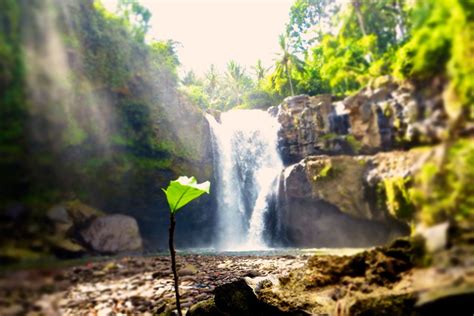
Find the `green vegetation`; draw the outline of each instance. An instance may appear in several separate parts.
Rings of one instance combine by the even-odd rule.
[[[413,203],[412,194],[412,179],[409,177],[396,177],[392,178],[388,178],[383,181],[383,188],[385,193],[386,201],[386,206],[390,214],[396,218],[402,220],[409,221],[413,219],[415,212],[415,208]]]
[[[303,93],[311,95],[329,93],[338,97],[344,97],[367,85],[375,89],[391,76],[400,81],[413,81],[416,85],[427,86],[435,77],[448,82],[443,93],[445,108],[449,116],[449,128],[445,136],[445,153],[425,166],[420,174],[409,180],[396,178],[387,180],[382,184],[388,210],[397,218],[412,219],[414,214],[413,196],[425,222],[434,223],[453,217],[466,217],[474,209],[470,179],[472,179],[472,139],[458,139],[466,123],[474,121],[474,2],[463,0],[426,0],[422,1],[392,0],[354,0],[344,3],[322,0],[296,0],[291,9],[286,31],[280,38],[280,53],[269,73],[259,62],[253,84],[240,85],[239,98],[234,98],[232,102],[210,102],[209,95],[223,96],[222,89],[211,89],[213,94],[206,94],[214,81],[210,80],[192,93],[200,102],[201,106],[226,110],[233,107],[246,108],[257,107],[257,102],[249,102],[252,95],[262,108],[277,104],[286,96]],[[355,153],[360,152],[361,144],[350,135],[346,139]],[[403,124],[396,118],[394,125]],[[384,115],[392,115],[387,110]]]
[[[199,185],[194,177],[190,177],[181,176],[177,180],[171,181],[167,189],[163,189],[169,205],[170,213],[169,240],[169,247],[171,258],[171,266],[174,277],[174,283],[178,315],[182,315],[180,304],[179,291],[179,281],[176,266],[176,254],[174,244],[174,233],[176,222],[175,215],[180,209],[190,202],[196,199],[205,193],[209,194],[210,186],[209,180]]]
[[[438,157],[425,165],[416,179],[416,189],[414,192],[414,201],[416,205],[421,211],[421,219],[428,224],[435,224],[452,218],[459,219],[469,218],[474,212],[474,188],[473,184],[474,174],[474,143],[472,139],[461,139],[446,147],[446,152],[443,157]]]
[[[189,146],[177,137],[171,122],[180,110],[176,105],[179,96],[177,70],[179,63],[175,50],[175,43],[171,41],[144,42],[149,26],[150,12],[135,0],[120,0],[117,13],[108,12],[99,1],[84,0],[68,3],[63,10],[51,9],[47,1],[20,2],[16,1],[3,1],[0,5],[0,117],[9,119],[0,119],[0,172],[2,176],[0,183],[0,209],[16,202],[26,203],[28,207],[37,210],[70,197],[80,197],[91,203],[94,196],[99,200],[122,197],[131,189],[119,184],[127,177],[128,181],[136,177],[150,177],[160,170],[170,170],[172,162],[178,160],[183,164],[200,158],[193,145],[199,146],[196,140]],[[64,50],[60,47],[52,58],[60,59],[63,52],[67,59],[65,78],[55,76],[62,70],[54,68],[53,75],[30,60],[23,50],[33,33],[21,36],[23,29],[33,30],[37,12],[50,9],[57,17],[58,31]],[[53,32],[47,29],[38,28],[40,32]],[[48,78],[38,81],[34,76]],[[48,41],[36,44],[47,46]],[[51,91],[58,91],[59,97]]]
[[[2,179],[0,183],[0,206],[7,196],[13,196],[17,197],[17,192],[21,189],[22,185],[17,181],[19,172],[24,172],[25,167],[21,162],[25,160],[27,156],[25,144],[26,140],[26,135],[23,123],[27,115],[24,92],[23,81],[24,65],[21,56],[20,27],[20,6],[18,1],[12,0],[0,2],[0,114],[0,164],[0,172]]]
[[[345,138],[346,142],[347,141],[351,148],[353,152],[357,154],[358,153],[361,151],[362,147],[362,146],[361,142],[356,139],[353,135],[347,135]]]
[[[315,181],[315,182],[319,180],[325,179],[334,174],[334,169],[332,164],[330,160],[326,161],[324,161],[321,166],[319,166],[320,169],[318,173],[314,176],[313,177],[313,181]]]
[[[226,110],[234,107],[247,108],[274,106],[286,96],[297,94],[314,94],[328,93],[338,96],[347,96],[381,76],[392,75],[401,80],[412,79],[423,80],[437,76],[448,76],[451,83],[446,92],[450,114],[459,115],[461,108],[473,103],[474,80],[474,68],[471,64],[474,26],[472,2],[461,0],[428,0],[424,1],[390,0],[366,1],[354,0],[342,4],[324,0],[297,0],[291,8],[286,32],[280,36],[280,53],[269,73],[259,61],[254,68],[256,74],[252,79],[243,68],[239,66],[241,77],[232,76],[231,62],[225,74],[219,75],[212,66],[203,79],[194,76],[192,80],[183,79],[184,90],[202,107]]]

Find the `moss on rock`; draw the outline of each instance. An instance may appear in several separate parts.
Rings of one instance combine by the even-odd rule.
[[[386,206],[390,214],[397,219],[405,221],[409,221],[413,219],[415,215],[416,210],[412,200],[412,177],[393,177],[393,178],[385,178],[381,184],[383,189],[382,192],[385,193],[386,201]]]

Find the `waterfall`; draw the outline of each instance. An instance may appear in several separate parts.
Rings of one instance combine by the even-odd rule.
[[[216,187],[217,201],[217,248],[225,250],[254,250],[266,248],[264,219],[269,207],[269,199],[276,194],[278,178],[283,166],[277,147],[277,133],[280,126],[276,119],[266,112],[259,110],[233,110],[220,115],[220,122],[210,115],[208,117],[213,137],[213,145],[217,183]]]

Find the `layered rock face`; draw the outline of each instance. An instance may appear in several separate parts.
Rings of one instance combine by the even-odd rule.
[[[373,156],[310,156],[298,163],[290,166],[283,171],[280,180],[280,190],[275,213],[268,215],[269,225],[278,226],[273,237],[273,242],[289,246],[310,247],[365,247],[384,243],[396,237],[409,233],[408,226],[402,222],[398,212],[393,212],[385,191],[386,185],[394,179],[409,179],[430,154],[428,150],[413,150],[406,152],[379,153]]]
[[[271,242],[278,245],[306,247],[364,247],[387,243],[390,239],[409,233],[407,222],[412,214],[408,190],[412,181],[412,176],[426,160],[431,152],[420,150],[407,150],[416,146],[439,142],[446,130],[447,121],[440,92],[443,86],[442,80],[434,80],[426,88],[407,83],[397,84],[389,77],[381,77],[357,93],[337,102],[330,95],[308,96],[304,95],[287,98],[281,105],[268,109],[282,125],[279,134],[280,151],[287,167],[280,176],[279,192],[274,209],[267,214],[267,227],[276,227],[272,233]]]
[[[270,108],[269,112],[276,115],[282,127],[279,133],[280,147],[283,159],[285,163],[295,162],[309,155],[333,152],[336,153],[342,153],[350,150],[345,144],[339,141],[334,141],[328,145],[326,135],[346,135],[348,131],[348,115],[338,115],[332,103],[330,95],[323,95],[311,97],[304,95],[286,98],[278,107]]]
[[[405,83],[401,85],[394,83],[390,77],[382,77],[363,89],[341,101],[333,101],[330,95],[310,96],[302,95],[285,99],[283,103],[269,110],[273,114],[277,116],[282,128],[279,135],[283,159],[287,164],[296,162],[309,155],[330,154],[370,154],[420,144],[431,144],[440,141],[446,126],[446,116],[440,91],[443,86],[443,81],[435,80],[428,89]]]

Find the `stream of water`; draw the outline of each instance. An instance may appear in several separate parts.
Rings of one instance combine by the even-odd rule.
[[[221,114],[219,121],[212,116],[208,115],[212,133],[217,183],[217,216],[218,220],[216,248],[220,250],[261,250],[267,248],[265,237],[266,230],[264,218],[268,210],[271,197],[275,195],[278,189],[278,183],[277,178],[283,168],[283,164],[277,148],[278,142],[277,135],[279,124],[276,119],[263,110],[234,110]]]

